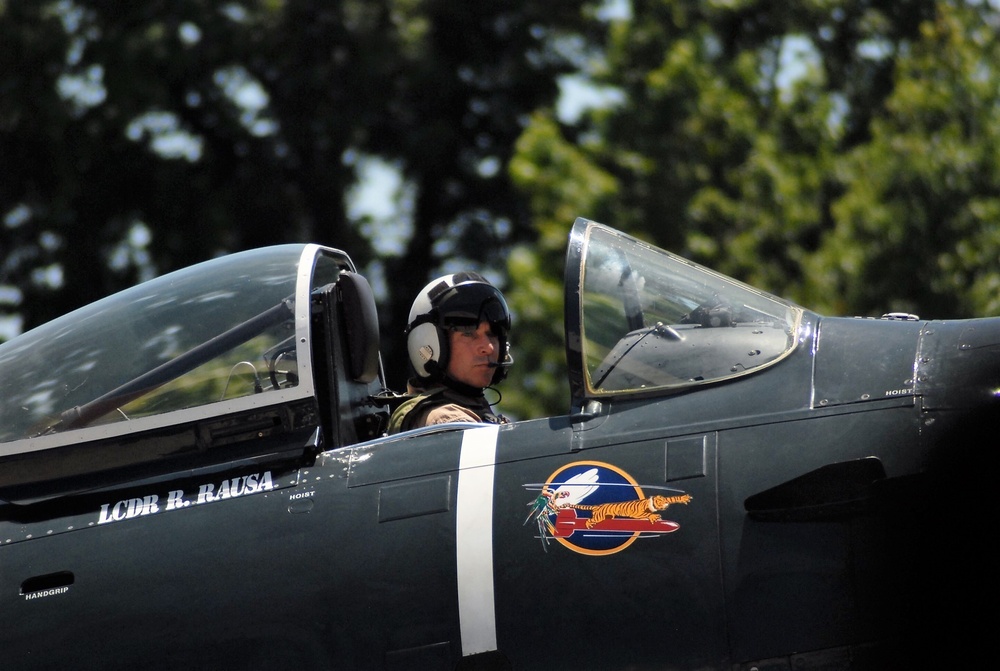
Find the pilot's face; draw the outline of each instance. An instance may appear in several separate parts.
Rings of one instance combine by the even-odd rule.
[[[491,383],[495,368],[489,365],[497,363],[499,356],[499,339],[488,322],[483,321],[476,327],[461,327],[449,329],[450,353],[447,372],[454,379],[474,387],[485,388]]]

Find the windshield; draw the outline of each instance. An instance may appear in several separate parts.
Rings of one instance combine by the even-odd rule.
[[[568,354],[578,356],[583,392],[589,396],[692,386],[739,376],[775,362],[792,351],[802,308],[596,223],[578,220],[573,232],[567,273],[579,273],[571,279],[579,300],[567,300],[567,309],[579,312],[567,315],[567,328],[579,328],[579,351]]]
[[[74,429],[132,421],[199,406],[267,394],[273,395],[267,403],[311,392],[311,387],[296,391],[301,379],[296,337],[296,293],[300,278],[300,260],[306,259],[305,282],[309,280],[315,253],[304,245],[287,245],[229,255],[151,280],[87,306],[0,345],[0,443],[50,436]],[[326,283],[335,281],[340,268],[332,259],[321,255],[313,282]]]

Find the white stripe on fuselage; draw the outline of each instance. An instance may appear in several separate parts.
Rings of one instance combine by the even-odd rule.
[[[481,428],[465,430],[462,444],[458,478],[457,501],[457,579],[461,635],[463,655],[469,655],[497,649],[494,601],[492,532],[493,491],[498,425],[489,425]]]

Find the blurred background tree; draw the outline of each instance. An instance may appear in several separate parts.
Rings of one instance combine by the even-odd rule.
[[[569,408],[562,335],[562,274],[567,234],[575,216],[591,217],[823,313],[876,316],[894,310],[947,318],[1000,314],[1000,202],[997,195],[1000,125],[997,3],[971,0],[810,0],[787,6],[743,0],[722,3],[681,0],[562,1],[547,3],[446,3],[441,0],[159,1],[128,5],[82,0],[0,2],[0,322],[6,334],[26,329],[148,277],[221,254],[281,242],[310,241],[346,249],[377,289],[389,386],[401,391],[407,374],[402,332],[412,296],[432,277],[461,268],[479,269],[505,290],[515,314],[514,367],[502,390],[502,409],[519,419],[561,413]]]

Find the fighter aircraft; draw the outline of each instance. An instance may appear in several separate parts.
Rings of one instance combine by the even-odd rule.
[[[150,280],[0,344],[0,670],[43,669],[873,669],[970,668],[992,658],[992,490],[1000,413],[1000,318],[928,320],[900,313],[871,318],[822,316],[593,221],[578,219],[569,231],[565,273],[565,350],[571,392],[565,414],[503,425],[451,424],[386,435],[387,417],[400,395],[386,388],[374,292],[344,251],[310,244],[278,246],[233,254]]]

